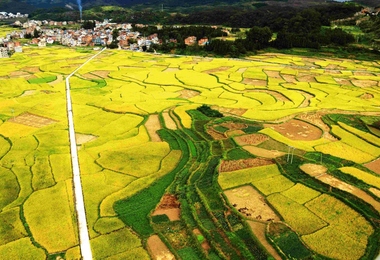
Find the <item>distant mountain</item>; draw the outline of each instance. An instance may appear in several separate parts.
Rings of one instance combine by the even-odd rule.
[[[305,6],[325,3],[327,0],[247,0],[83,0],[81,1],[83,8],[88,8],[101,5],[115,5],[127,7],[137,6],[144,7],[153,7],[157,8],[162,7],[166,9],[181,7],[192,7],[196,6],[209,5],[227,4],[231,5],[241,3],[245,5],[256,6],[269,4],[270,5],[277,4],[293,6]],[[29,13],[38,8],[45,8],[64,7],[78,9],[78,0],[0,0],[0,11],[17,12],[24,12]],[[379,0],[355,0],[355,2],[374,7],[380,5]]]

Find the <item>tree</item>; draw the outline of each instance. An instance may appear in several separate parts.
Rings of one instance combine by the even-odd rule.
[[[95,27],[95,23],[94,21],[90,21],[86,20],[86,22],[85,20],[82,26],[82,28],[87,29],[94,29]]]
[[[253,26],[247,34],[246,41],[251,44],[247,45],[253,44],[253,48],[256,49],[260,49],[264,48],[268,46],[273,34],[269,27],[261,27]]]
[[[34,29],[33,33],[33,37],[36,38],[38,38],[40,36],[40,32],[36,29]]]

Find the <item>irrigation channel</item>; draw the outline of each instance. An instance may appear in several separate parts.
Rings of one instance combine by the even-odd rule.
[[[74,189],[75,205],[77,217],[79,234],[80,247],[81,255],[84,260],[92,260],[92,254],[87,224],[85,207],[81,181],[79,163],[77,151],[77,146],[75,134],[72,105],[70,90],[70,77],[76,73],[80,69],[90,61],[104,51],[107,48],[103,48],[102,50],[93,56],[84,63],[70,74],[66,79],[66,89],[67,107],[67,111],[69,130],[70,147],[72,168],[73,172],[73,181]]]

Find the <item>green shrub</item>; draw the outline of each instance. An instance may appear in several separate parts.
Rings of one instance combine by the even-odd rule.
[[[165,214],[160,214],[162,215],[158,215],[152,216],[152,222],[154,223],[158,223],[156,224],[161,223],[170,222],[170,221],[169,217]]]
[[[211,118],[218,117],[216,118],[220,117],[223,117],[223,114],[218,111],[213,109],[206,105],[203,105],[199,107],[196,109],[205,115],[209,117],[213,117]]]
[[[197,239],[199,243],[202,243],[205,239],[203,235],[197,235]]]

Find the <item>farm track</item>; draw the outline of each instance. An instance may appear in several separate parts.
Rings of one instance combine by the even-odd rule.
[[[71,155],[71,159],[73,174],[74,193],[75,199],[75,205],[77,216],[79,234],[80,246],[81,255],[84,260],[92,260],[92,254],[87,223],[86,216],[86,212],[84,204],[84,199],[81,181],[79,163],[75,133],[72,105],[70,89],[70,77],[76,73],[80,69],[94,58],[103,52],[107,48],[104,48],[71,73],[66,79],[66,88],[67,108],[67,112],[69,128],[70,149]]]

